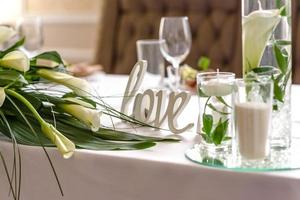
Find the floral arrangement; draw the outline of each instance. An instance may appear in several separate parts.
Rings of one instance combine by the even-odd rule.
[[[148,148],[154,146],[156,141],[176,141],[173,139],[142,136],[115,130],[112,119],[112,127],[104,127],[100,122],[101,115],[106,115],[112,118],[117,118],[127,122],[133,126],[150,126],[139,121],[116,110],[107,104],[98,96],[93,94],[92,88],[87,81],[70,75],[66,71],[66,66],[63,60],[58,53],[54,51],[42,53],[36,56],[29,58],[20,48],[24,42],[24,37],[12,45],[0,52],[0,135],[11,141],[14,146],[14,158],[13,171],[15,175],[10,176],[4,157],[0,151],[0,157],[4,166],[6,173],[14,199],[19,199],[20,195],[20,185],[11,183],[17,182],[17,173],[20,177],[21,172],[16,173],[18,168],[15,164],[21,162],[18,144],[37,146],[42,147],[50,163],[59,186],[59,181],[52,163],[45,147],[56,147],[64,158],[69,158],[73,155],[76,148],[96,150],[128,150]],[[4,26],[0,26],[0,43],[2,44],[10,39],[16,34],[14,30]],[[50,90],[48,82],[67,87],[63,89],[55,89],[55,87]]]
[[[180,71],[181,79],[183,83],[184,86],[186,86],[186,89],[190,89],[195,90],[197,82],[197,75],[199,72],[200,71],[208,71],[210,66],[210,62],[211,62],[209,58],[205,56],[201,56],[198,61],[197,65],[197,69],[195,69],[186,64],[182,66],[181,65]]]

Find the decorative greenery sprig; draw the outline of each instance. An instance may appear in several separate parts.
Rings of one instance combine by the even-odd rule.
[[[227,116],[231,113],[218,110],[213,104],[214,103],[209,103],[212,98],[214,98],[219,102],[223,104],[227,108],[231,109],[231,105],[230,107],[225,101],[223,97],[219,96],[218,97],[210,96],[205,95],[201,89],[199,87],[198,91],[198,95],[201,97],[205,97],[207,98],[204,106],[204,110],[202,116],[202,126],[201,135],[202,137],[207,143],[216,145],[217,146],[221,144],[224,141],[231,139],[230,137],[226,136],[227,134],[229,123],[229,119]],[[207,107],[208,107],[215,112],[219,113],[222,117],[219,118],[217,122],[214,122],[214,119],[212,114],[206,114]]]

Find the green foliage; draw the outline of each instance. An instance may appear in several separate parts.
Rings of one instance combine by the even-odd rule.
[[[39,59],[43,59],[53,61],[59,64],[64,64],[64,63],[60,55],[55,51],[47,51],[49,52],[45,52],[40,54],[36,56],[31,59],[31,65],[36,65],[36,60]]]
[[[272,66],[262,66],[255,68],[251,71],[257,74],[261,74],[265,75],[266,73],[266,75],[270,74],[270,75],[274,73],[276,70],[276,68]]]
[[[197,63],[200,70],[204,70],[204,71],[208,69],[210,65],[210,61],[211,62],[209,58],[204,56],[203,56],[199,58],[198,63]]]
[[[230,113],[219,111],[218,108],[217,110],[213,104],[209,103],[210,98],[208,98],[206,103],[205,105],[204,112],[202,116],[202,131],[201,135],[204,140],[208,143],[212,143],[216,145],[216,146],[220,145],[223,141],[230,139],[227,135],[226,137],[228,129],[229,121],[230,120],[225,117],[227,119],[222,120],[222,118],[220,118],[214,128],[214,120],[212,115],[210,114],[206,114],[206,108],[208,107],[212,110],[224,116],[225,116],[229,115]],[[225,101],[223,98],[217,98],[220,102],[224,104],[226,107],[231,108]]]
[[[0,86],[2,87],[4,86],[14,84],[12,85],[22,86],[28,83],[22,74],[14,70],[1,70],[0,73]]]
[[[203,126],[202,131],[209,137],[210,137],[212,128],[213,126],[213,119],[212,115],[206,114],[204,113],[202,118]]]
[[[281,70],[281,73],[285,74],[287,72],[289,61],[289,57],[288,53],[285,48],[280,48],[276,43],[273,45],[274,53],[279,69]]]
[[[216,127],[212,133],[212,136],[214,144],[217,145],[221,144],[221,143],[225,137],[225,136],[227,132],[229,121],[227,118],[225,121],[222,121],[222,119],[219,119],[219,121]]]

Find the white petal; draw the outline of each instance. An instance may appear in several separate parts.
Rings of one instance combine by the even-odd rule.
[[[0,87],[0,108],[2,106],[5,100],[5,96],[6,97],[5,91],[3,87]]]
[[[28,71],[30,67],[29,60],[25,53],[24,53],[21,51],[15,50],[17,51],[14,51],[10,52],[3,57],[0,61],[0,66],[8,68],[11,68],[19,71],[24,72]]]
[[[1,44],[9,39],[14,35],[17,33],[12,28],[4,26],[0,26],[0,44]]]

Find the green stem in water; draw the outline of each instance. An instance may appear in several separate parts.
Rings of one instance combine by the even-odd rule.
[[[5,89],[5,91],[7,94],[12,96],[16,98],[24,104],[33,114],[40,124],[44,123],[45,121],[43,119],[32,105],[27,99],[18,93],[10,89]]]
[[[211,95],[210,97],[208,97],[205,104],[204,109],[203,116],[206,112],[206,108],[210,99],[211,99]]]

